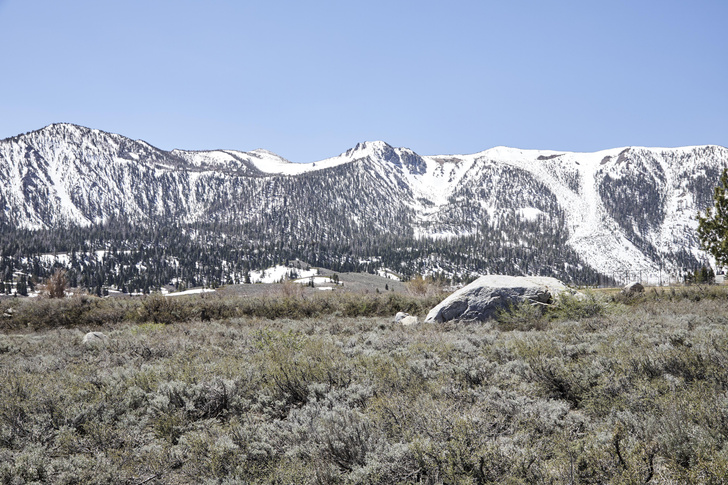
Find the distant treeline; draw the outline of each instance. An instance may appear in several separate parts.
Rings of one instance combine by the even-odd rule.
[[[455,284],[469,281],[481,274],[503,274],[553,276],[575,285],[596,285],[611,281],[609,277],[586,265],[567,244],[567,234],[563,218],[528,220],[513,213],[492,221],[485,220],[476,232],[463,236],[436,239],[374,230],[353,235],[339,233],[333,221],[327,232],[316,238],[284,231],[272,232],[264,230],[265,222],[238,225],[218,223],[185,224],[164,220],[141,224],[116,219],[91,227],[73,226],[39,230],[16,229],[5,225],[0,233],[0,274],[6,292],[23,277],[31,287],[43,281],[59,267],[65,268],[70,286],[84,288],[99,295],[111,288],[128,293],[147,292],[172,284],[178,289],[199,286],[215,287],[250,282],[250,272],[297,260],[312,266],[327,268],[337,272],[374,272],[387,267],[407,279],[418,274],[429,274],[441,281]],[[691,257],[686,253],[674,257],[686,259]]]

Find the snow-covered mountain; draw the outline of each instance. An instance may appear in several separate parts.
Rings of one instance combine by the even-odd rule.
[[[233,224],[251,230],[251,238],[275,237],[290,245],[304,239],[326,244],[345,241],[353,247],[372,234],[452,241],[467,237],[492,238],[494,245],[535,246],[540,233],[565,232],[564,240],[580,259],[569,264],[585,264],[604,274],[617,271],[670,269],[706,256],[697,248],[695,215],[712,202],[712,191],[724,166],[728,166],[728,149],[717,146],[666,148],[623,147],[592,153],[555,152],[498,147],[470,155],[421,156],[407,148],[394,148],[381,141],[362,143],[336,157],[309,164],[292,163],[266,150],[162,151],[142,141],[69,124],[54,124],[43,129],[0,141],[0,226],[37,229],[63,225],[90,226],[118,217],[137,223],[156,222]],[[511,229],[520,225],[532,234],[521,237]]]

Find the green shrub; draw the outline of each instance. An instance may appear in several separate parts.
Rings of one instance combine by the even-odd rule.
[[[570,320],[581,320],[606,315],[610,308],[604,300],[593,293],[588,292],[574,295],[566,293],[560,294],[554,305],[548,308],[547,315],[549,319]]]
[[[166,297],[160,294],[152,294],[139,298],[135,297],[99,298],[94,296],[80,295],[65,298],[49,299],[45,298],[27,299],[8,305],[13,311],[5,315],[0,322],[1,326],[8,329],[82,326],[87,327],[118,324],[125,321],[165,324],[195,321],[225,320],[244,317],[254,317],[270,319],[301,319],[319,317],[326,315],[339,315],[349,317],[393,316],[400,311],[416,314],[422,314],[438,303],[440,298],[436,296],[415,296],[391,293],[385,294],[366,294],[337,292],[310,296],[297,293],[251,298],[233,296],[205,295]]]
[[[497,328],[502,331],[507,331],[516,330],[520,331],[537,330],[544,330],[547,325],[544,315],[544,306],[533,304],[529,302],[523,302],[516,305],[512,304],[505,308],[502,308],[497,311],[495,319]]]
[[[9,328],[34,328],[82,326],[96,326],[106,323],[118,323],[124,320],[126,311],[123,305],[119,305],[96,298],[82,295],[72,297],[48,299],[44,298],[26,299],[16,307],[12,318],[8,319],[4,322]]]

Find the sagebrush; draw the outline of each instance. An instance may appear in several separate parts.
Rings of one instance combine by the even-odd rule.
[[[65,304],[84,305],[79,315],[126,314],[116,323],[89,321],[40,325],[38,330],[13,330],[0,335],[0,483],[587,483],[725,483],[728,471],[728,300],[716,290],[713,297],[662,293],[622,302],[598,295],[532,314],[525,311],[511,321],[398,327],[389,316],[346,316],[344,304],[336,312],[305,318],[248,316],[222,317],[224,311],[208,309],[209,319],[202,320],[202,308],[149,300],[146,307],[88,301]],[[102,330],[110,336],[106,347],[84,348],[80,339],[88,329]],[[378,312],[375,298],[363,303],[342,299],[356,311]],[[50,300],[37,302],[39,316],[58,310],[45,307]],[[153,317],[181,312],[179,321]],[[269,305],[285,307],[285,298]],[[230,308],[219,301],[213,308]]]

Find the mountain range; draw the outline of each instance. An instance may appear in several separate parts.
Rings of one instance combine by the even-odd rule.
[[[578,281],[574,274],[620,275],[626,272],[677,272],[706,262],[696,237],[696,213],[712,204],[712,192],[724,167],[728,166],[728,149],[718,146],[667,148],[622,147],[591,153],[582,153],[497,147],[474,154],[425,156],[378,141],[361,143],[335,157],[309,164],[292,163],[266,150],[163,151],[143,141],[71,124],[57,124],[0,141],[0,225],[5,233],[37,231],[61,236],[68,228],[89,229],[114,223],[126,226],[131,239],[136,228],[176,227],[191,234],[207,229],[252,253],[264,249],[282,255],[326,262],[353,261],[368,268],[385,265],[404,274],[439,272],[451,275],[496,272],[555,275]]]

